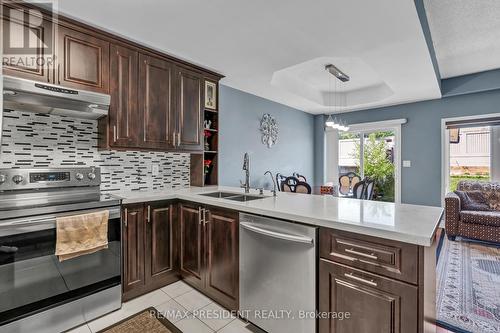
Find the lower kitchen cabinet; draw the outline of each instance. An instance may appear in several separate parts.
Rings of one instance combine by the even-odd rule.
[[[238,212],[219,208],[188,203],[181,203],[179,210],[181,251],[180,256],[180,272],[185,281],[214,299],[219,303],[229,309],[238,309],[239,305],[239,238],[238,231],[239,221]]]
[[[319,333],[356,333],[360,332],[381,333],[409,333],[418,331],[418,287],[409,284],[329,261],[324,259],[320,259],[319,266],[319,313],[350,313],[349,318],[340,319],[333,317],[319,320]]]
[[[123,299],[128,300],[178,280],[177,247],[177,228],[175,214],[175,205],[170,202],[154,202],[142,204],[124,205],[123,217]]]

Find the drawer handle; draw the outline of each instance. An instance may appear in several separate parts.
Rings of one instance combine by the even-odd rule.
[[[357,251],[351,248],[352,249],[345,249],[344,251],[348,253],[360,256],[374,260],[378,260],[379,259],[378,256],[374,255],[374,253],[369,254]]]
[[[373,280],[368,280],[354,275],[351,273],[344,273],[344,276],[347,278],[361,282],[372,286],[376,287],[379,285],[372,279]]]

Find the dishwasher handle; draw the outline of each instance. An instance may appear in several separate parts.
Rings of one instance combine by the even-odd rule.
[[[250,223],[244,222],[240,222],[241,227],[250,231],[264,235],[270,237],[289,241],[299,243],[314,244],[314,240],[312,238],[279,232],[260,227]]]

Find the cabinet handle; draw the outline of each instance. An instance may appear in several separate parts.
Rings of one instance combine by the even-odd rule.
[[[58,84],[60,84],[60,64],[58,64],[57,73],[58,80]]]
[[[151,215],[151,207],[149,204],[147,208],[147,213],[146,222],[149,223],[150,223]]]
[[[203,209],[203,215],[204,225],[208,224],[209,223],[209,219],[208,221],[206,215],[208,211],[209,214],[210,212],[210,211],[206,209]]]
[[[378,285],[373,279],[371,280],[364,279],[364,278],[353,275],[353,273],[344,273],[344,276],[347,278],[361,282],[372,286],[377,287]]]
[[[51,82],[50,79],[50,64],[47,60],[47,82],[51,83],[49,82]]]
[[[198,208],[199,226],[200,224],[201,226],[202,220],[202,209],[200,205]]]
[[[117,139],[117,128],[115,124],[113,127],[113,139],[114,141],[112,142],[116,143]]]
[[[126,207],[124,210],[124,224],[126,228],[128,225],[128,210]]]
[[[369,254],[357,251],[352,248],[350,249],[345,249],[344,251],[348,253],[353,254],[367,258],[374,260],[378,260],[378,256],[374,255],[374,253]]]
[[[180,133],[179,131],[177,134],[177,146],[180,146],[180,142],[181,138]]]
[[[173,132],[173,146],[176,147],[176,134],[177,133]]]

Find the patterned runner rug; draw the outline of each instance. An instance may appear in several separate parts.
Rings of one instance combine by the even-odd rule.
[[[470,242],[464,240],[450,241],[445,237],[440,252],[437,267],[437,317],[439,325],[455,332],[500,333],[500,248],[496,246],[491,246]]]

